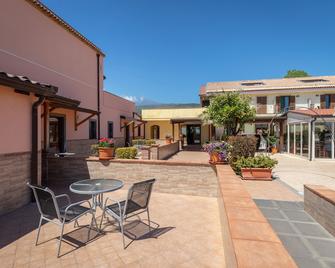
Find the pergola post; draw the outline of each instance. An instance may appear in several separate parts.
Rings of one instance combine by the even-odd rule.
[[[175,141],[175,137],[174,128],[174,122],[172,122],[172,133],[173,141]]]
[[[44,127],[43,129],[44,133],[44,150],[46,153],[49,149],[49,143],[50,145],[49,138],[49,104],[47,101],[45,101],[43,106],[44,108],[44,115],[43,119]]]

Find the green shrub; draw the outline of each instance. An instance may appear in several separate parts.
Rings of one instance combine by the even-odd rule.
[[[258,155],[260,156],[252,157],[241,157],[234,162],[233,165],[234,168],[237,173],[240,174],[241,168],[270,168],[272,169],[278,162],[278,161],[269,157],[270,156]]]
[[[252,157],[255,155],[256,149],[257,140],[255,137],[245,136],[230,136],[228,139],[228,144],[230,144],[230,163],[234,163],[235,161],[241,157]]]
[[[115,151],[116,158],[123,159],[135,159],[135,158],[137,154],[137,148],[133,147],[119,147],[121,148],[117,148]]]
[[[98,150],[99,144],[92,144],[90,148],[90,154],[93,156],[98,156]]]
[[[150,146],[156,143],[155,140],[149,139],[136,139],[132,140],[132,146],[141,146],[145,145],[146,146]]]

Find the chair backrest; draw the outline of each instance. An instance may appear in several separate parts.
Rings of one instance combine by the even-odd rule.
[[[151,180],[140,181],[142,182],[134,183],[132,186],[129,190],[125,208],[124,213],[126,215],[141,209],[145,209],[147,208],[149,203],[153,185],[156,180],[154,179],[149,179]]]
[[[59,212],[59,208],[54,194],[53,191],[46,187],[35,185],[29,184],[31,183],[27,183],[27,184],[33,191],[39,211],[41,215],[49,219],[56,219],[54,218],[61,220],[60,214]]]

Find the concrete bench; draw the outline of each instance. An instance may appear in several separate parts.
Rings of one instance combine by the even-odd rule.
[[[304,210],[308,213],[327,230],[335,237],[335,190],[333,190],[324,186],[318,185],[304,185]]]

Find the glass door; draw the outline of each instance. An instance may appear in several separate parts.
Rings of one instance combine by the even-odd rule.
[[[189,145],[196,144],[200,144],[201,142],[201,125],[187,125],[187,144]]]

